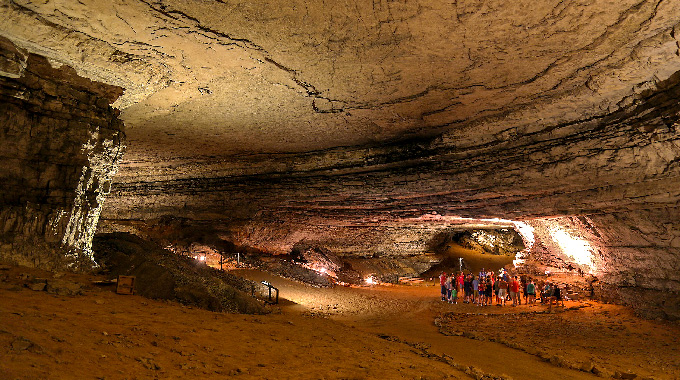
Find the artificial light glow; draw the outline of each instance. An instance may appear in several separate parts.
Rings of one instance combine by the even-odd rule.
[[[516,267],[524,263],[526,258],[529,254],[535,242],[534,228],[528,224],[524,222],[515,221],[513,223],[515,231],[522,237],[525,247],[523,251],[516,254],[516,257],[513,261],[513,265]]]
[[[527,251],[530,251],[533,246],[535,242],[534,229],[533,227],[524,222],[513,222],[515,230],[519,233],[523,240]]]
[[[549,230],[551,237],[560,248],[564,254],[573,259],[575,263],[583,266],[587,266],[591,271],[594,266],[593,255],[593,249],[588,242],[578,237],[573,236],[557,226],[552,226]]]
[[[313,262],[314,263],[304,263],[300,265],[303,266],[303,267],[314,271],[322,275],[326,275],[330,277],[332,281],[333,280],[337,280],[337,276],[335,272],[332,270],[325,267],[321,266],[321,264]]]
[[[376,283],[375,279],[372,276],[368,276],[365,280],[366,284],[368,285],[372,285],[376,284]]]

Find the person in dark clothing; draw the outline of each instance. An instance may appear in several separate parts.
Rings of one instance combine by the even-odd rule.
[[[487,305],[492,305],[490,304],[494,301],[493,300],[494,291],[491,279],[487,279],[485,290],[485,293],[487,301]]]
[[[473,296],[472,281],[472,277],[473,276],[469,275],[465,277],[464,285],[465,303],[469,303],[473,302]]]
[[[561,294],[561,290],[558,284],[556,284],[556,283],[552,285],[551,290],[551,295],[549,298],[549,313],[551,310],[553,301],[555,301],[556,307],[560,302],[562,307],[564,307],[564,305],[563,298]]]

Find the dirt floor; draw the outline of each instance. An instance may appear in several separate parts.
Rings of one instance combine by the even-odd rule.
[[[547,307],[480,307],[466,304],[452,305],[439,301],[438,286],[393,286],[316,288],[251,270],[237,270],[239,274],[257,281],[267,280],[281,289],[282,302],[271,314],[256,316],[216,313],[172,303],[115,294],[112,287],[93,285],[94,276],[68,274],[56,275],[32,269],[0,266],[0,379],[142,379],[163,378],[326,379],[468,379],[472,378],[553,379],[593,379],[602,377],[676,379],[680,373],[680,326],[666,322],[639,320],[626,308],[610,305],[570,302],[551,313],[545,313]],[[47,278],[47,291],[29,289],[42,281]],[[70,292],[83,294],[63,295]]]

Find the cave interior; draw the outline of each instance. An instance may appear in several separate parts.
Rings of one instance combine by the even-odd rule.
[[[162,0],[152,1],[12,1],[0,3],[0,259],[15,264],[46,269],[90,270],[100,264],[96,254],[116,236],[135,235],[179,255],[233,263],[234,259],[317,283],[398,282],[400,278],[434,278],[439,270],[503,266],[535,275],[562,273],[587,288],[593,299],[627,305],[648,318],[680,319],[680,13],[677,1],[543,1],[375,1],[371,2],[245,1]]]

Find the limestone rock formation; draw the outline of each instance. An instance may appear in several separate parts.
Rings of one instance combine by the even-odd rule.
[[[650,316],[680,317],[679,231],[680,171],[677,158],[680,153],[680,4],[677,0],[559,1],[426,0],[354,2],[178,0],[106,1],[14,0],[0,4],[0,35],[4,36],[0,65],[4,83],[22,83],[35,60],[72,68],[80,77],[125,90],[114,103],[127,127],[128,147],[102,213],[101,231],[130,231],[167,242],[174,240],[158,228],[159,221],[180,217],[192,232],[205,228],[201,243],[286,254],[303,241],[345,259],[366,258],[367,267],[391,266],[395,274],[416,272],[430,264],[428,244],[436,234],[466,225],[517,229],[526,238],[521,260],[562,270],[587,269],[601,281],[600,297],[650,310]],[[42,227],[61,210],[81,210],[82,196],[68,191],[62,204],[13,197],[11,188],[4,192],[2,217],[8,242],[25,235],[45,236],[40,227],[28,227],[36,219]],[[102,133],[119,129],[114,112],[101,101],[88,111],[105,116],[97,121],[107,168],[116,166],[120,143]],[[86,252],[101,199],[81,211],[78,229],[60,230],[70,244]],[[45,182],[42,170],[16,174],[13,159],[23,148],[3,155],[3,177]],[[76,190],[84,153],[63,149],[76,173],[62,179]],[[85,172],[98,178],[88,199],[106,193],[113,170]],[[585,250],[585,258],[564,251],[565,240]],[[19,186],[54,191],[52,181]],[[51,150],[39,150],[40,161],[53,162]],[[32,106],[13,100],[17,114]],[[17,124],[6,115],[0,126]],[[34,105],[51,111],[54,102]],[[49,203],[48,211],[32,205]],[[74,136],[74,147],[85,141]]]
[[[83,264],[87,267],[92,265],[91,239],[94,235],[105,196],[109,193],[112,179],[123,151],[123,124],[117,117],[119,112],[108,106],[123,92],[120,88],[93,82],[78,76],[67,66],[53,67],[45,58],[37,56],[15,46],[8,40],[0,38],[0,142],[0,156],[2,160],[0,175],[3,190],[0,196],[0,258],[26,265],[58,268],[66,264]]]

